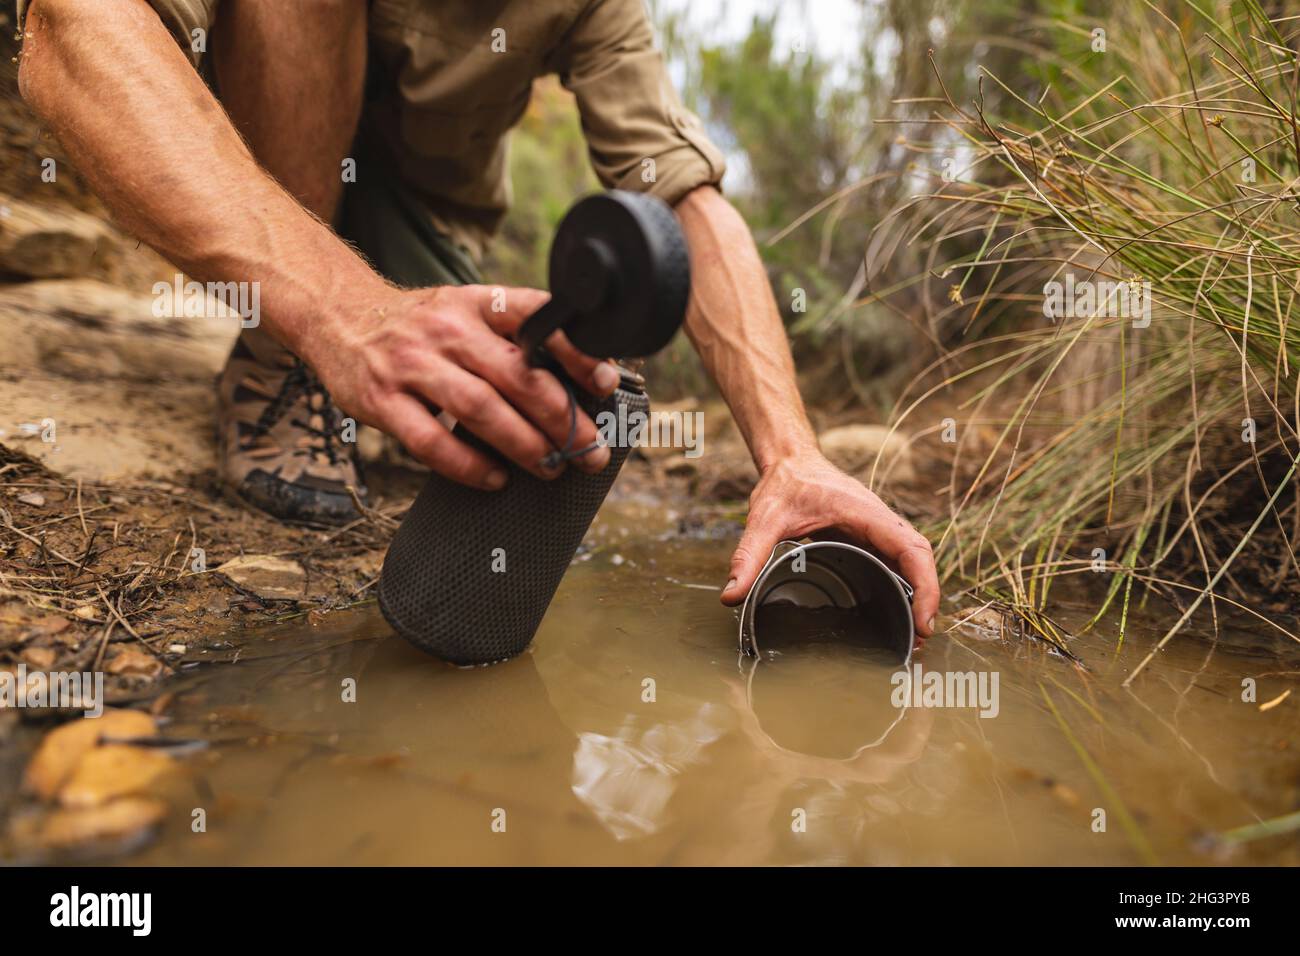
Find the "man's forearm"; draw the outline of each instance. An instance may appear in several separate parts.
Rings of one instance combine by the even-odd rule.
[[[744,220],[716,189],[707,185],[691,192],[675,206],[691,251],[692,291],[685,328],[711,376],[717,383],[744,436],[760,471],[765,471],[781,460],[817,450],[816,440],[799,395],[789,345],[757,250]]]
[[[23,95],[57,137],[91,187],[111,208],[119,222],[189,274],[203,281],[260,281],[261,309],[271,332],[298,352],[312,323],[329,312],[355,310],[386,285],[358,256],[260,169],[222,109],[150,7],[141,0],[34,0],[29,10],[20,78]]]

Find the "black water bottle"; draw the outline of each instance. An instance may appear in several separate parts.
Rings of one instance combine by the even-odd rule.
[[[432,475],[389,544],[379,588],[380,608],[393,628],[416,647],[458,665],[488,664],[522,653],[531,641],[568,566],[630,450],[618,429],[608,465],[594,476],[569,467],[559,478],[547,482],[504,460],[509,479],[503,492],[487,492]],[[565,383],[577,403],[596,423],[637,421],[636,414],[649,415],[649,402],[641,377],[624,368],[618,389],[608,397],[598,398],[573,385],[549,357],[542,342],[560,328],[577,348],[589,355],[648,356],[666,345],[684,320],[690,282],[687,248],[675,216],[664,202],[643,194],[613,191],[581,200],[566,215],[555,235],[549,265],[552,299],[525,322],[516,337],[532,363],[551,369]],[[500,458],[484,442],[457,425],[457,437]]]

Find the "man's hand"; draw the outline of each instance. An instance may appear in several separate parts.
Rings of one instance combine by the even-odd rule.
[[[906,578],[914,589],[912,608],[918,637],[924,640],[933,633],[940,592],[934,560],[928,540],[884,504],[874,493],[816,453],[783,460],[767,470],[751,495],[747,526],[731,561],[731,577],[721,596],[724,603],[732,606],[742,602],[777,542],[784,539],[798,540],[817,530],[836,529],[867,545]]]
[[[434,417],[444,407],[481,438],[536,475],[555,477],[539,467],[542,458],[569,438],[569,398],[553,374],[528,368],[520,351],[506,338],[546,296],[531,290],[504,289],[506,311],[493,312],[493,289],[478,287],[401,292],[388,285],[349,247],[259,166],[209,89],[149,5],[138,0],[36,0],[30,8],[19,80],[23,95],[60,141],[95,193],[113,209],[120,224],[143,239],[192,277],[205,281],[258,281],[266,329],[314,368],[348,414],[393,434],[418,458],[446,477],[482,488],[500,488],[506,479],[500,463],[455,438]],[[609,364],[585,358],[554,336],[547,344],[579,385],[605,395],[616,387],[619,375]],[[579,468],[598,471],[609,461],[609,450],[599,448],[573,462]],[[595,426],[581,414],[573,446],[585,447],[596,440]]]
[[[506,483],[506,472],[496,460],[453,436],[435,416],[443,409],[502,454],[537,477],[556,478],[564,468],[545,470],[541,459],[569,442],[572,421],[569,394],[553,373],[529,366],[521,349],[509,338],[528,316],[550,297],[533,289],[466,286],[407,291],[391,290],[362,314],[328,322],[292,346],[317,373],[340,407],[359,420],[395,436],[414,457],[449,479],[487,490],[498,490]],[[557,331],[545,344],[575,382],[598,396],[616,389],[620,376],[611,363],[582,355]],[[579,409],[571,448],[585,448],[598,440],[595,424]],[[608,464],[611,450],[602,446],[572,460],[576,467],[595,474]]]
[[[732,411],[762,476],[750,499],[748,525],[731,562],[731,578],[722,594],[723,603],[734,605],[742,602],[776,543],[785,538],[797,540],[816,530],[835,529],[870,547],[901,573],[914,588],[913,613],[919,638],[931,636],[940,592],[929,542],[862,485],[833,466],[820,453],[798,391],[791,354],[767,276],[744,220],[713,186],[702,186],[687,194],[675,207],[690,247],[693,287],[686,329]]]

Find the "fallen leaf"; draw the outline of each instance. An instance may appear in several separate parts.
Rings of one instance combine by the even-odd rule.
[[[26,769],[24,784],[25,789],[44,799],[52,799],[70,775],[83,755],[97,744],[102,735],[124,737],[152,735],[157,732],[157,724],[150,715],[130,709],[106,709],[99,718],[84,717],[72,720],[46,734]]]
[[[138,647],[133,645],[128,645],[119,648],[105,666],[106,672],[117,675],[142,675],[148,677],[156,677],[163,669],[163,665],[157,658]]]
[[[41,670],[48,670],[55,664],[56,654],[53,649],[46,647],[30,647],[23,650],[20,658],[31,667]]]
[[[71,621],[67,618],[59,615],[46,614],[31,621],[32,635],[55,635],[60,633],[71,625]]]
[[[91,749],[82,756],[66,783],[59,789],[58,800],[65,807],[91,807],[101,805],[119,797],[139,792],[176,765],[172,757],[155,750],[120,744],[108,744]]]
[[[400,767],[407,761],[407,755],[401,753],[392,752],[366,756],[342,753],[334,755],[330,762],[334,765],[344,767],[371,768],[381,770],[389,770]]]

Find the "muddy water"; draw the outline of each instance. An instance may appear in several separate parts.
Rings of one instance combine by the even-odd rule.
[[[728,554],[727,541],[644,539],[645,515],[605,511],[589,552],[572,568],[529,654],[487,669],[459,670],[438,664],[393,637],[375,610],[336,615],[324,625],[290,624],[242,641],[239,665],[202,665],[180,680],[170,734],[207,738],[210,750],[188,762],[191,776],[159,842],[132,860],[149,863],[340,864],[1064,864],[1300,862],[1296,833],[1236,843],[1212,835],[1295,811],[1300,791],[1300,689],[1271,710],[1258,707],[1297,685],[1300,666],[1256,651],[1269,640],[1251,625],[1228,631],[1221,642],[1178,641],[1153,664],[1130,692],[1118,685],[1168,621],[1140,615],[1118,652],[1111,624],[1073,644],[1087,672],[1041,647],[962,629],[932,641],[914,660],[927,670],[998,673],[997,715],[981,717],[978,708],[893,707],[888,666],[862,649],[822,641],[755,665],[737,657],[735,615],[716,601]],[[1242,702],[1242,679],[1257,680],[1256,702]],[[206,833],[192,832],[194,808],[206,811]],[[1087,619],[1082,606],[1060,613],[1065,622]],[[355,703],[343,700],[346,681],[355,681]]]

